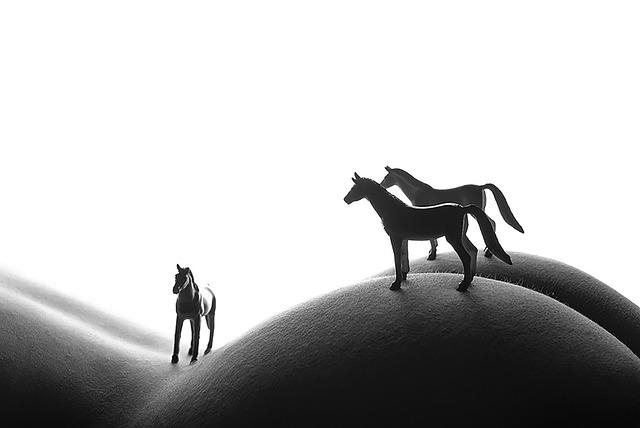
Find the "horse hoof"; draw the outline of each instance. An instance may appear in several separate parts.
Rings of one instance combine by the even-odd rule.
[[[468,284],[464,284],[462,283],[458,285],[457,291],[462,292],[466,292],[468,289]]]
[[[211,348],[207,348],[204,353],[206,355],[210,353],[211,352]]]
[[[434,253],[430,253],[426,259],[431,261],[436,259],[436,254]]]
[[[174,363],[178,363],[179,359],[178,355],[173,355],[171,361],[171,363],[176,364]]]
[[[493,254],[490,250],[486,249],[488,250],[485,250],[484,256],[488,258],[491,258]]]
[[[390,287],[390,290],[399,290],[401,286],[402,285],[398,282],[399,283],[394,282]]]
[[[194,363],[198,361],[198,358],[196,357],[192,357],[191,362],[192,363]]]

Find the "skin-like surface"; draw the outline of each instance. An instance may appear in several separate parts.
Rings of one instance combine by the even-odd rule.
[[[478,272],[504,281],[477,276],[466,293],[455,291],[461,275],[449,273],[415,273],[421,269],[460,270],[456,254],[442,253],[435,262],[413,261],[413,270],[400,291],[388,291],[388,272],[305,302],[270,319],[194,364],[171,364],[166,356],[172,340],[140,343],[144,331],[113,322],[100,325],[84,321],[75,314],[97,314],[75,303],[45,298],[49,295],[30,283],[12,281],[0,275],[0,336],[3,342],[0,357],[0,407],[2,421],[27,426],[364,426],[571,426],[638,426],[640,419],[640,362],[627,338],[640,323],[639,308],[596,279],[561,262],[513,252],[514,266],[479,257]],[[245,274],[240,280],[270,282],[267,278]],[[544,293],[565,299],[563,304]]]
[[[640,308],[615,290],[587,273],[563,263],[543,257],[524,253],[510,252],[513,262],[511,266],[489,258],[478,257],[476,275],[495,279],[518,285],[545,294],[574,309],[606,329],[629,347],[635,354],[640,356]],[[411,262],[411,273],[430,273],[439,272],[462,273],[462,267],[455,253],[447,252],[439,255],[437,260],[432,261],[422,258]],[[382,277],[393,275],[393,269],[388,269],[373,276]],[[474,288],[475,281],[471,286],[470,291]]]
[[[374,279],[330,293],[292,309],[257,327],[239,340],[217,351],[200,366],[205,370],[190,373],[161,393],[141,411],[141,419],[152,424],[173,421],[193,425],[209,423],[213,426],[422,426],[549,426],[561,423],[621,426],[640,421],[640,361],[626,346],[592,321],[543,294],[499,281],[477,278],[468,294],[455,291],[459,274],[417,274],[398,293],[387,290],[385,278]]]
[[[120,426],[159,384],[168,381],[174,376],[162,366],[169,366],[166,350],[171,350],[171,337],[156,337],[151,333],[41,286],[0,274],[0,420],[3,426],[88,426],[99,427]]]

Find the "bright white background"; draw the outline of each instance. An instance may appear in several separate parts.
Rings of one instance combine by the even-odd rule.
[[[348,206],[341,200],[350,188],[353,171],[380,181],[386,165],[403,168],[437,188],[492,182],[501,187],[526,233],[522,236],[501,220],[492,199],[486,211],[498,221],[498,235],[505,249],[549,256],[587,271],[638,303],[638,145],[640,137],[640,6],[634,1],[546,1],[530,2],[280,1],[178,2],[129,0],[102,2],[2,2],[0,12],[0,268],[90,302],[171,337],[174,319],[172,288],[176,263],[192,268],[198,284],[210,284],[219,298],[215,346],[220,346],[269,317],[306,299],[353,283],[392,265],[391,248],[377,216],[366,201]],[[425,256],[428,243],[412,243],[411,258]],[[483,246],[476,229],[470,235],[478,247]],[[443,240],[439,250],[451,250]]]

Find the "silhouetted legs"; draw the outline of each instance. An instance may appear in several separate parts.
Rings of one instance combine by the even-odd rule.
[[[462,292],[466,291],[474,276],[471,261],[471,255],[467,251],[463,242],[463,235],[457,233],[445,235],[447,240],[452,246],[460,258],[463,265],[464,278],[457,288],[458,291]]]
[[[201,317],[197,316],[193,319],[189,319],[191,326],[191,341],[188,355],[192,355],[191,362],[196,362],[198,359],[199,345],[201,325]],[[174,348],[171,362],[176,364],[179,360],[179,350],[180,346],[181,332],[185,318],[177,316],[176,321],[176,327],[174,339]],[[211,351],[215,325],[215,314],[213,309],[205,318],[210,331],[208,344],[204,354],[209,354]]]
[[[471,278],[475,277],[476,272],[477,254],[478,250],[469,239],[465,233],[463,233],[462,238],[462,243],[467,253],[470,257],[470,268]]]
[[[192,354],[191,362],[196,362],[199,350],[200,329],[201,327],[201,316],[197,316],[191,320],[192,332],[192,340],[191,344]]]
[[[194,336],[194,328],[193,319],[189,319],[191,331],[191,337],[190,346],[188,350],[188,354],[189,356],[193,355]]]
[[[436,258],[437,245],[437,241],[436,239],[432,239],[430,240],[431,248],[429,254],[427,258],[429,260],[435,260]]]
[[[209,339],[207,347],[205,350],[204,354],[206,355],[210,353],[212,348],[212,342],[214,334],[215,322],[215,315],[214,310],[216,309],[212,309],[210,313],[205,317],[207,325],[209,329]]]
[[[437,251],[437,239],[431,239],[430,241],[431,247],[427,260],[434,260],[436,259]],[[466,233],[468,229],[468,217],[466,214],[463,218],[463,234],[467,234]],[[486,255],[486,251],[488,251],[488,247],[485,251],[485,255]],[[493,224],[495,228],[495,223],[493,223]],[[490,254],[489,256],[486,257],[490,257]]]
[[[408,273],[410,270],[409,262],[408,249],[408,240],[403,240],[401,248],[402,258],[401,257],[402,273],[402,279],[406,281]]]
[[[176,324],[174,338],[174,348],[171,362],[176,364],[179,360],[178,353],[179,355],[179,349],[181,334],[182,327],[183,325],[184,319],[179,316],[177,316],[176,320]]]
[[[490,251],[488,247],[485,247],[484,252],[484,256],[487,257],[492,257],[493,253]],[[488,216],[487,217],[488,219],[494,232],[495,232],[496,228],[496,222],[493,220]],[[483,197],[481,209],[485,211],[486,202],[486,198],[483,190]]]
[[[492,257],[493,253],[490,251],[488,247],[485,247],[484,253],[485,257]],[[494,232],[495,232],[496,228],[496,222],[493,220],[488,216],[487,217],[491,225]]]
[[[402,251],[403,239],[399,237],[394,236],[390,236],[393,251],[394,255],[394,260],[396,276],[395,280],[392,284],[390,288],[392,290],[396,290],[400,289],[402,278]]]

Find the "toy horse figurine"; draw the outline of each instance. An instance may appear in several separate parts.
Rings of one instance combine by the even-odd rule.
[[[429,240],[444,236],[453,247],[463,263],[464,277],[458,287],[458,291],[466,291],[475,274],[476,266],[477,249],[467,237],[463,225],[466,214],[470,214],[476,218],[486,245],[498,258],[508,264],[512,264],[510,257],[500,245],[487,215],[478,207],[474,205],[463,206],[449,203],[427,207],[410,207],[370,178],[361,178],[357,173],[353,179],[354,185],[344,199],[347,204],[366,198],[381,218],[385,230],[390,237],[393,250],[396,275],[390,289],[395,290],[400,288],[402,279],[406,279],[409,268],[408,253],[401,251],[407,240]]]
[[[208,345],[204,353],[205,355],[211,352],[215,323],[216,298],[211,289],[207,287],[202,287],[202,292],[194,280],[192,272],[189,268],[182,268],[177,264],[178,273],[175,277],[175,284],[173,288],[173,293],[178,295],[176,303],[176,309],[177,315],[174,342],[174,348],[171,362],[176,364],[179,360],[178,356],[181,333],[184,320],[189,319],[191,324],[192,335],[191,340],[191,345],[188,354],[192,355],[191,362],[197,361],[200,335],[201,317],[205,317],[210,332]]]
[[[497,203],[500,212],[505,222],[523,234],[525,232],[514,216],[502,192],[494,185],[490,183],[483,185],[466,185],[449,189],[434,189],[429,185],[418,180],[402,169],[385,168],[388,172],[380,184],[386,189],[396,184],[411,202],[415,206],[428,206],[446,203],[454,203],[464,205],[474,204],[484,211],[486,204],[485,189],[491,190]],[[434,260],[436,256],[437,239],[432,239],[428,260]],[[485,248],[485,256],[490,257],[492,252]],[[466,233],[468,223],[465,217],[464,229]],[[496,223],[490,219],[494,232]]]

